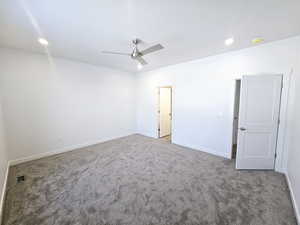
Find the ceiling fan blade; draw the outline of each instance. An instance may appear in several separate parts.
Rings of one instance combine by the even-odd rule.
[[[110,54],[123,55],[129,56],[132,54],[126,53],[117,52],[107,51],[102,51],[102,53],[106,54]]]
[[[156,51],[160,50],[164,48],[161,44],[156,44],[158,45],[155,45],[146,49],[142,51],[141,50],[141,55],[145,55]]]
[[[141,65],[147,65],[148,63],[141,57],[137,57],[136,60],[138,60]]]

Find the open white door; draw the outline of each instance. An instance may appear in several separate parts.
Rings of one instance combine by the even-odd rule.
[[[237,149],[236,168],[239,169],[274,169],[275,155],[276,151],[277,135],[279,120],[279,114],[281,94],[282,84],[282,75],[263,75],[261,76],[243,76],[241,86],[241,94],[240,105],[239,120],[238,143]]]
[[[159,137],[163,137],[166,136],[171,135],[171,108],[172,106],[171,101],[172,91],[171,87],[162,87],[160,88],[159,89]]]

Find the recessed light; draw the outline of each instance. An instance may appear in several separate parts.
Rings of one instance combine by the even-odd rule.
[[[137,66],[138,70],[141,70],[143,67],[144,66],[140,63],[139,62]]]
[[[39,38],[38,40],[41,45],[48,46],[48,44],[49,44],[47,40],[43,38]]]
[[[234,38],[229,38],[225,40],[225,45],[229,46],[233,44],[234,42]]]
[[[262,38],[254,38],[252,41],[253,44],[258,44],[264,42],[264,39]]]

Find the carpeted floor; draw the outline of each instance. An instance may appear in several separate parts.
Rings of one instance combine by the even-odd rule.
[[[9,184],[4,215],[4,225],[11,225],[119,225],[123,224],[134,225],[185,225],[295,225],[296,221],[292,207],[288,189],[283,175],[270,171],[238,171],[234,169],[234,162],[205,153],[167,143],[166,141],[149,138],[139,135],[133,135],[107,142],[79,150],[26,163],[11,168],[9,176]],[[16,176],[25,175],[25,181],[17,184]]]

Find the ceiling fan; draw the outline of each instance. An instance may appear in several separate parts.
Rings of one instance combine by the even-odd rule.
[[[142,57],[146,55],[162,49],[164,48],[161,44],[157,44],[150,47],[142,51],[141,52],[138,48],[138,44],[142,42],[141,41],[140,39],[134,39],[132,42],[134,46],[133,45],[133,49],[132,53],[127,53],[108,51],[102,51],[102,53],[109,54],[113,54],[129,56],[134,60],[136,60],[143,66],[148,64],[146,60]]]

